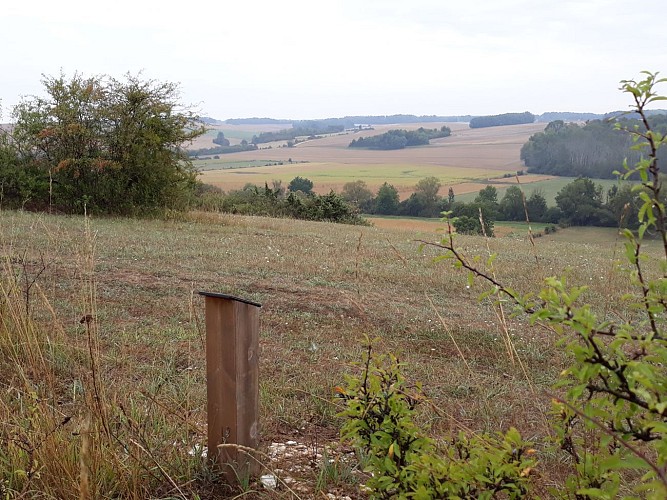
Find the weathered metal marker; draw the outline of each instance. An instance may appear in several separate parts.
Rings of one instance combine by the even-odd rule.
[[[209,292],[199,292],[205,299],[206,335],[207,412],[208,416],[208,457],[218,464],[229,481],[234,481],[258,474],[258,464],[248,451],[257,449],[259,433],[259,312],[261,304],[229,295]]]

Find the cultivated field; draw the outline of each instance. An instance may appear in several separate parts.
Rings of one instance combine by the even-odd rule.
[[[203,168],[202,180],[228,190],[242,188],[246,183],[263,184],[279,178],[285,185],[298,174],[313,180],[316,192],[340,191],[347,181],[362,179],[375,191],[385,181],[395,185],[403,199],[410,195],[419,179],[430,176],[437,176],[443,185],[442,194],[446,194],[449,187],[453,186],[456,193],[475,192],[485,185],[486,181],[524,168],[519,158],[520,149],[532,134],[543,130],[545,124],[535,124],[473,129],[462,123],[447,124],[452,130],[452,136],[431,141],[431,145],[394,151],[380,151],[353,149],[347,147],[354,138],[382,133],[395,128],[415,129],[421,126],[428,128],[441,127],[442,123],[377,126],[374,130],[330,136],[297,144],[294,148],[278,147],[220,156],[219,160],[199,160],[194,164]],[[278,166],[231,169],[224,169],[226,164],[241,161],[284,162]],[[526,176],[521,181],[527,183],[549,177],[544,176]],[[306,163],[289,164],[290,159],[294,162]]]
[[[546,435],[551,385],[564,365],[553,332],[530,326],[524,317],[501,322],[489,303],[475,301],[482,288],[466,286],[466,277],[445,263],[434,263],[435,250],[418,253],[416,239],[437,241],[436,227],[358,227],[298,221],[197,213],[173,221],[96,218],[88,226],[82,218],[2,211],[0,215],[0,241],[4,264],[2,286],[6,297],[16,292],[18,312],[24,302],[39,326],[34,343],[44,349],[34,366],[44,366],[46,394],[35,402],[36,419],[53,418],[53,427],[35,423],[26,438],[46,443],[34,452],[43,468],[32,484],[64,484],[64,490],[50,489],[52,497],[78,498],[79,466],[75,460],[69,470],[55,458],[79,448],[90,424],[84,400],[103,409],[119,442],[112,448],[101,448],[96,470],[104,470],[105,459],[126,468],[127,477],[143,477],[166,497],[180,490],[185,497],[213,498],[230,494],[207,469],[199,449],[206,436],[203,334],[203,301],[195,292],[203,290],[236,294],[261,303],[261,442],[265,451],[271,442],[297,441],[310,450],[297,471],[287,462],[265,460],[267,467],[297,480],[291,486],[300,498],[315,498],[319,491],[361,497],[354,462],[336,443],[339,424],[334,388],[360,359],[363,335],[381,338],[377,349],[399,353],[409,381],[422,381],[430,402],[421,406],[419,421],[436,436],[461,429],[497,431],[516,426],[529,439],[539,440]],[[466,253],[484,256],[490,251],[500,253],[495,266],[498,277],[519,291],[535,290],[543,278],[569,269],[569,285],[588,284],[587,299],[602,309],[625,289],[623,277],[613,273],[612,258],[618,250],[614,230],[599,230],[589,243],[572,244],[581,237],[570,229],[536,239],[534,247],[519,231],[514,238],[459,237],[460,246]],[[19,427],[13,410],[29,393],[1,391],[0,421]],[[561,458],[538,451],[540,482],[546,486],[561,473]],[[97,478],[96,487],[113,486],[117,492],[142,490],[128,478]],[[316,455],[331,444],[330,456],[345,457],[325,470]],[[104,406],[82,391],[96,374]],[[1,357],[0,380],[13,380],[20,372]],[[17,346],[3,329],[0,350],[8,356]],[[511,340],[527,371],[507,351]],[[137,465],[137,456],[152,466],[147,472]],[[268,496],[292,495],[284,488]],[[5,453],[21,452],[13,446]]]
[[[218,132],[224,132],[225,138],[229,139],[231,145],[239,144],[244,139],[250,142],[253,136],[263,132],[276,132],[290,126],[288,125],[265,124],[259,125],[235,125],[226,124],[209,126],[207,133],[197,138],[190,147],[193,149],[210,148],[218,146],[213,141],[217,136]]]

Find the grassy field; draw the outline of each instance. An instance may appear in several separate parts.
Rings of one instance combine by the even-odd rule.
[[[463,167],[453,167],[447,168],[431,165],[411,165],[389,164],[361,165],[342,165],[335,163],[322,163],[312,162],[301,164],[290,164],[286,162],[282,165],[266,166],[254,168],[228,169],[224,164],[220,170],[213,170],[212,165],[221,160],[206,160],[206,170],[201,177],[203,181],[217,186],[237,189],[249,182],[262,185],[275,179],[282,180],[284,185],[297,176],[306,177],[314,182],[316,193],[325,194],[332,190],[340,192],[345,183],[355,179],[363,179],[371,189],[379,187],[384,181],[396,186],[403,199],[413,192],[415,184],[424,177],[437,176],[444,185],[470,185],[472,189],[484,187],[484,180],[496,175],[496,171],[489,169],[471,169]]]
[[[526,437],[537,440],[547,435],[548,390],[565,363],[550,331],[530,326],[523,317],[500,323],[492,305],[475,301],[482,288],[466,286],[466,277],[444,263],[434,263],[435,251],[418,252],[416,239],[437,241],[439,221],[417,221],[385,227],[379,218],[375,228],[199,213],[172,220],[92,219],[12,212],[1,212],[0,237],[3,259],[4,320],[0,337],[0,420],[8,431],[26,425],[19,409],[32,400],[33,421],[12,445],[0,454],[27,467],[36,459],[41,466],[39,476],[30,478],[28,487],[58,498],[78,498],[82,469],[90,475],[90,487],[109,495],[135,498],[150,497],[221,498],[233,495],[207,467],[200,451],[206,435],[203,333],[203,302],[196,292],[202,290],[235,294],[261,303],[261,448],[268,451],[270,443],[295,440],[308,450],[297,469],[294,457],[264,461],[267,468],[293,480],[294,496],[286,489],[262,493],[248,484],[245,497],[314,497],[325,492],[361,497],[354,462],[337,443],[338,423],[334,388],[360,359],[363,335],[382,338],[377,349],[400,353],[409,381],[423,381],[430,403],[421,407],[419,422],[437,436],[463,428],[494,431],[516,426]],[[470,254],[500,253],[495,266],[499,278],[518,290],[535,290],[544,277],[568,270],[571,285],[589,285],[587,297],[595,307],[604,308],[626,288],[622,277],[612,272],[612,260],[619,247],[615,230],[569,229],[528,242],[523,225],[515,225],[513,238],[459,237],[461,248]],[[561,473],[561,458],[539,452],[541,484],[548,485]],[[325,469],[316,456],[329,446],[336,462]],[[525,374],[508,351],[504,337],[511,340],[526,369]],[[6,327],[14,320],[28,340],[12,339]],[[75,458],[83,445],[95,462],[83,467]],[[120,468],[124,475],[114,478],[109,471]],[[10,475],[19,487],[27,480]]]
[[[287,163],[290,158],[295,162],[307,162],[294,165],[285,165],[268,169],[264,167],[253,169],[215,171],[209,168],[214,164],[209,159],[205,161],[206,170],[201,177],[203,181],[217,185],[226,190],[242,188],[248,181],[260,184],[279,178],[285,185],[296,176],[306,176],[315,182],[315,192],[326,193],[330,190],[340,191],[346,182],[359,179],[364,180],[373,191],[386,181],[394,184],[403,198],[409,196],[419,179],[430,176],[437,176],[443,184],[442,194],[446,194],[449,187],[453,186],[458,194],[478,191],[488,179],[494,179],[508,173],[513,173],[524,168],[519,158],[520,148],[532,134],[542,130],[545,124],[535,124],[475,129],[469,129],[467,124],[456,123],[446,124],[452,128],[452,137],[434,140],[427,146],[391,151],[380,151],[351,149],[347,147],[351,140],[358,137],[382,133],[393,128],[439,127],[444,124],[413,124],[397,126],[378,126],[375,130],[329,136],[321,139],[305,141],[289,148],[274,144],[272,148],[227,155],[219,160],[222,169],[226,162],[277,160]],[[525,182],[537,179],[530,177]]]
[[[549,206],[556,206],[555,198],[557,194],[565,185],[570,183],[577,178],[571,177],[560,177],[544,176],[540,178],[537,176],[526,176],[530,178],[529,182],[524,181],[524,175],[519,178],[523,190],[528,197],[532,191],[536,189],[540,190],[543,194]],[[505,179],[496,179],[480,187],[480,189],[490,184],[496,187],[498,191],[498,200],[502,199],[507,188],[512,185],[517,185],[516,177]],[[613,186],[621,186],[623,182],[630,182],[608,179],[593,179],[593,183],[601,185],[605,194]],[[478,192],[464,192],[460,196],[457,194],[457,201],[472,202],[476,196]]]
[[[443,234],[447,223],[437,218],[406,217],[390,216],[371,216],[367,218],[375,227],[384,229],[395,230],[402,230],[411,231],[428,234]],[[521,222],[497,221],[494,227],[494,232],[496,236],[501,237],[511,236],[512,237],[527,237],[529,232],[529,227],[527,223]],[[536,223],[530,223],[530,230],[535,234],[542,232],[548,224]],[[616,236],[614,231],[613,236]]]

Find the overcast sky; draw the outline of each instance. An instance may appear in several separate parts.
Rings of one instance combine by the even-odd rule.
[[[661,71],[667,77],[667,33],[663,1],[599,0],[272,0],[228,1],[196,0],[186,1],[118,0],[106,2],[91,0],[34,0],[22,2],[3,2],[0,12],[0,90],[5,122],[20,96],[41,93],[40,75],[81,73],[86,76],[106,74],[116,77],[141,71],[145,78],[180,82],[183,102],[195,104],[202,114],[222,119],[235,117],[316,118],[374,114],[495,114],[507,112],[583,111],[602,112],[627,108],[630,101],[617,90],[619,80],[638,77],[641,70]]]

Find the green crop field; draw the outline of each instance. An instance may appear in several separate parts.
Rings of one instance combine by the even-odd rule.
[[[442,235],[447,225],[445,221],[437,218],[429,218],[373,215],[367,218],[375,226],[384,230],[411,231],[422,235]],[[590,227],[570,227],[565,229],[557,228],[555,233],[548,235],[546,239],[550,241],[581,243],[607,243],[612,244],[620,241],[618,229],[612,228]],[[531,231],[534,236],[542,237],[546,226],[555,227],[551,224],[502,221],[496,221],[494,225],[494,233],[499,237],[526,238]],[[655,244],[655,242],[648,241],[647,245]]]

